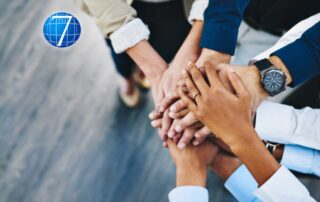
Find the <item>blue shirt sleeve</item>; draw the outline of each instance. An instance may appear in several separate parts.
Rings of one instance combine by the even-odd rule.
[[[293,79],[293,85],[297,85],[302,83],[315,76],[320,73],[320,22],[319,22],[309,29],[298,39],[292,43],[278,50],[272,54],[279,57],[289,70],[291,75]]]
[[[233,55],[235,50],[237,41],[238,29],[242,20],[244,11],[248,4],[249,0],[209,0],[209,4],[204,14],[204,26],[201,40],[200,45],[201,48],[206,48],[218,51],[224,53],[228,54]]]

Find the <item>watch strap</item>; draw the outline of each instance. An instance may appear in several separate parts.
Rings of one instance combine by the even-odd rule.
[[[254,63],[254,64],[258,69],[260,72],[274,65],[267,59],[263,59],[261,60],[260,60]]]

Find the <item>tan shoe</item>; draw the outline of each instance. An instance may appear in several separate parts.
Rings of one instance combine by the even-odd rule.
[[[138,86],[144,90],[146,90],[150,89],[151,85],[149,80],[141,73],[139,71],[135,71],[133,74],[133,78],[135,82],[136,82]]]
[[[140,94],[139,89],[135,86],[134,82],[130,82],[130,84],[128,84],[128,82],[121,78],[119,90],[119,95],[121,99],[126,106],[131,108],[136,107],[139,103],[140,98]],[[129,86],[125,86],[127,85],[133,85],[131,86],[130,86],[131,90],[130,90],[131,92],[129,93],[125,90],[123,89]]]

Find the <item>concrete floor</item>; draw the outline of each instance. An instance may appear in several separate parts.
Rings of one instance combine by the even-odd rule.
[[[150,93],[145,93],[141,104],[137,109],[129,110],[122,105],[117,95],[116,76],[109,52],[98,30],[91,19],[80,12],[71,2],[62,0],[47,1],[29,0],[14,0],[10,1],[0,0],[0,170],[0,202],[44,202],[59,201],[96,202],[103,201],[118,202],[167,201],[167,193],[175,186],[175,170],[167,151],[163,149],[156,133],[150,126],[147,115],[153,107]],[[54,48],[46,42],[42,34],[42,27],[46,17],[56,11],[66,11],[74,14],[79,20],[82,26],[82,33],[80,39],[74,46],[64,49]],[[223,188],[223,183],[217,176],[210,174],[208,182],[210,193],[210,201],[236,201]],[[313,196],[320,200],[320,180],[303,177],[302,181],[306,184]]]

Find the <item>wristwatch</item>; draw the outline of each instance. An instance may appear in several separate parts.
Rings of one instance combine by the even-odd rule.
[[[270,96],[274,96],[285,90],[286,80],[286,76],[283,71],[282,71],[277,68],[267,59],[262,59],[262,60],[255,62],[254,65],[256,66],[260,73],[261,77],[261,83],[263,87],[268,93]]]

